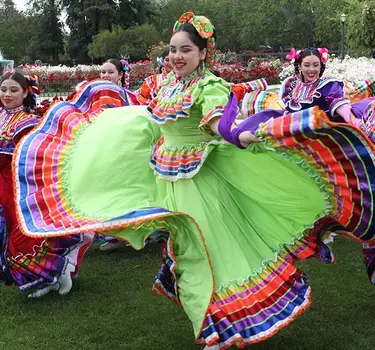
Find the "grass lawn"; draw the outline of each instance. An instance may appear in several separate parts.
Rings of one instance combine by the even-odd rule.
[[[123,248],[113,252],[101,252],[96,245],[90,249],[83,263],[79,278],[75,283],[72,292],[63,298],[54,293],[38,300],[29,300],[25,294],[12,287],[0,287],[0,349],[14,350],[33,349],[113,349],[194,350],[199,348],[194,342],[191,324],[182,310],[164,297],[153,295],[150,290],[159,262],[159,246],[151,246],[140,252],[135,251],[130,248]],[[349,349],[361,350],[375,348],[375,288],[369,284],[362,260],[360,245],[338,238],[334,244],[338,262],[332,265],[325,265],[315,260],[301,262],[300,266],[309,275],[313,289],[313,300],[312,307],[294,323],[267,341],[249,347],[249,349]]]

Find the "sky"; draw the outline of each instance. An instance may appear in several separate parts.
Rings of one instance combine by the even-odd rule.
[[[20,10],[24,10],[25,8],[25,6],[28,0],[13,0],[15,4],[17,9]]]
[[[26,5],[29,0],[13,0],[13,1],[15,5],[18,10],[26,10]],[[65,31],[65,32],[69,33],[69,29],[67,27],[65,23],[65,19],[64,12],[63,12],[60,18],[63,24],[63,28]]]

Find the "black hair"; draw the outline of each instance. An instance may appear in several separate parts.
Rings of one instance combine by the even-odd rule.
[[[304,58],[308,56],[312,56],[313,55],[318,57],[321,65],[319,76],[320,77],[322,76],[324,72],[326,67],[325,63],[322,62],[318,49],[311,47],[310,48],[306,48],[301,52],[299,57],[298,58],[294,63],[295,69],[295,73],[297,76],[300,72],[299,64],[300,65],[301,65]],[[302,80],[304,79],[302,76]]]
[[[116,69],[121,75],[121,86],[124,87],[125,85],[125,73],[123,65],[120,60],[111,58],[113,59],[109,59],[103,63],[109,63],[113,64],[116,68]]]
[[[23,102],[23,106],[27,109],[34,108],[36,104],[35,98],[29,91],[30,83],[29,79],[19,72],[14,72],[12,73],[8,73],[2,76],[1,79],[0,84],[2,84],[5,80],[9,80],[10,79],[15,81],[20,85],[24,92],[28,92],[27,96],[24,98]]]
[[[198,47],[200,51],[203,51],[206,47],[207,49],[207,39],[202,38],[192,24],[188,23],[185,23],[176,29],[175,33],[180,32],[186,32],[188,35],[190,40]],[[216,40],[216,31],[214,30],[213,38]]]
[[[164,48],[161,55],[162,62],[162,66],[160,66],[158,65],[156,69],[159,74],[162,73],[164,66],[164,60],[169,54],[169,46],[168,46]]]
[[[166,47],[165,47],[161,55],[162,59],[164,60],[169,54],[169,46],[168,46]]]

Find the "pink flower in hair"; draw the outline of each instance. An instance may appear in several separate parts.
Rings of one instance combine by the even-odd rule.
[[[12,74],[16,72],[17,71],[13,68],[12,68],[8,70],[3,72],[3,75],[10,74]]]
[[[325,64],[328,60],[329,56],[328,52],[329,52],[327,48],[318,48],[318,50],[320,57],[321,61]]]
[[[286,59],[291,61],[291,63],[294,63],[300,56],[301,51],[296,51],[296,49],[295,48],[291,48],[290,52],[286,57]]]

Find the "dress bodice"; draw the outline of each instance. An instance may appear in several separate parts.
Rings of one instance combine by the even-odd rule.
[[[157,176],[170,181],[176,181],[181,178],[189,178],[194,176],[199,170],[212,146],[220,142],[220,138],[213,134],[209,126],[211,120],[221,116],[228,99],[231,88],[229,84],[205,70],[201,72],[196,72],[190,76],[180,79],[172,73],[167,77],[157,95],[151,102],[148,108],[151,120],[160,126],[162,137],[155,146],[151,159],[151,166]]]
[[[2,107],[0,110],[0,154],[12,155],[12,154],[18,140],[23,134],[26,130],[31,128],[36,125],[38,121],[37,117],[24,111],[22,107],[11,110]]]
[[[344,83],[332,77],[327,77],[319,79],[311,83],[305,83],[301,81],[294,76],[288,78],[283,82],[281,90],[281,98],[286,110],[292,113],[301,110],[316,106],[330,115],[334,116],[336,109],[342,105],[350,102],[344,95]]]

